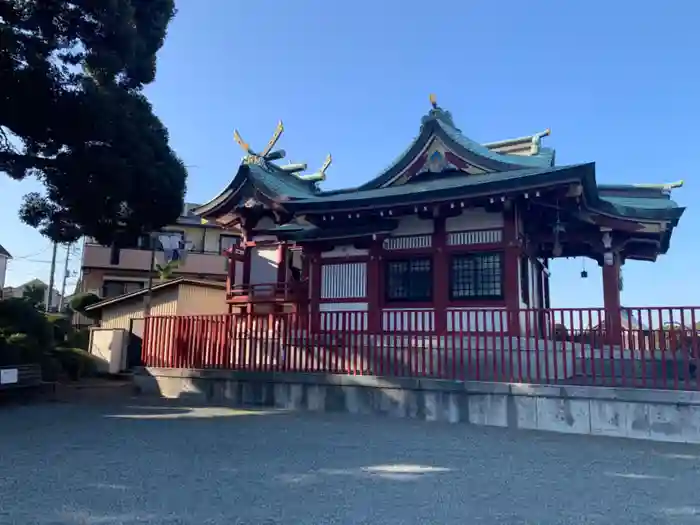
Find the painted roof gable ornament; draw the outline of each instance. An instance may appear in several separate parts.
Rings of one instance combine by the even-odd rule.
[[[540,153],[541,149],[541,144],[542,138],[549,136],[551,134],[551,130],[552,129],[548,128],[544,131],[536,134],[532,136],[532,142],[530,150],[530,155],[536,155]]]
[[[283,121],[279,121],[276,130],[264,150],[258,153],[251,149],[248,143],[244,141],[238,131],[234,129],[234,138],[238,145],[247,153],[242,160],[243,164],[254,164],[259,166],[269,172],[279,171],[293,175],[300,180],[316,183],[326,179],[326,171],[332,163],[332,157],[329,153],[321,167],[317,172],[306,174],[299,173],[307,169],[307,163],[292,163],[282,166],[276,165],[271,162],[285,158],[286,153],[283,149],[273,150],[284,131]]]
[[[432,120],[439,120],[457,131],[461,131],[455,126],[451,112],[443,109],[437,104],[437,100],[435,94],[430,94],[430,101],[432,108],[427,115],[422,117],[421,122],[423,125]]]
[[[284,131],[283,121],[279,121],[276,129],[272,137],[264,149],[259,154],[250,148],[249,144],[244,141],[237,130],[234,130],[234,139],[246,154],[242,162],[245,164],[256,164],[266,169],[268,163],[274,160],[278,160],[283,158],[287,155],[283,149],[272,151]]]
[[[314,182],[318,182],[326,180],[326,171],[330,166],[332,162],[332,157],[329,153],[321,167],[317,172],[309,174],[300,174],[296,176],[302,180]]]

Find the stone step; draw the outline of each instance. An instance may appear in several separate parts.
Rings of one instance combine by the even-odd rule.
[[[54,401],[65,402],[102,401],[126,399],[133,397],[136,393],[136,388],[132,381],[110,379],[100,380],[94,379],[71,383],[59,383],[55,385],[53,396]]]

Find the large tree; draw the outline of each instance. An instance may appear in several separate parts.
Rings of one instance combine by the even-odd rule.
[[[20,218],[54,240],[67,242],[86,234],[104,243],[118,242],[124,237],[131,238],[145,231],[152,231],[174,220],[180,214],[185,189],[186,171],[183,164],[170,148],[167,130],[156,116],[141,90],[155,78],[156,54],[163,44],[168,24],[175,14],[174,0],[0,0],[0,170],[17,180],[36,176],[45,186],[45,192],[27,194],[20,210]]]

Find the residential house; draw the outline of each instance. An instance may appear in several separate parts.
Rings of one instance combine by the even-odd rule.
[[[4,287],[2,291],[3,298],[9,298],[13,297],[18,298],[24,297],[27,289],[32,288],[43,288],[44,292],[43,302],[46,304],[49,286],[46,283],[39,279],[33,279],[17,287]],[[61,294],[54,288],[51,299],[50,310],[58,310],[61,300]]]
[[[3,291],[5,283],[8,261],[12,258],[9,252],[0,244],[0,298],[4,297],[3,296]]]
[[[95,243],[92,239],[85,239],[82,257],[80,282],[77,288],[79,292],[91,292],[105,298],[115,297],[134,292],[147,287],[152,256],[148,236],[143,236],[133,245],[119,250],[115,259],[112,248]],[[181,215],[175,224],[166,227],[162,230],[180,238],[187,247],[187,257],[175,268],[173,277],[185,277],[193,279],[225,282],[227,273],[227,259],[221,253],[238,243],[239,237],[235,231],[223,231],[217,224],[203,224],[200,218],[192,214],[190,210],[198,206],[195,204],[186,204]],[[155,253],[155,265],[165,263],[163,250]],[[158,284],[158,273],[153,271],[154,278]]]

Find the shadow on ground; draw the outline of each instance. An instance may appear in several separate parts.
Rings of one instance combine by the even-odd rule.
[[[0,523],[75,524],[385,524],[466,523],[501,524],[636,523],[673,524],[700,523],[696,486],[700,469],[700,447],[539,433],[383,418],[194,406],[183,401],[129,402],[81,405],[54,403],[0,409],[0,498]]]

